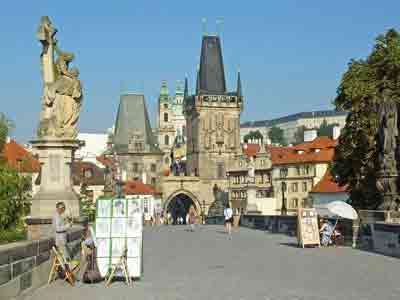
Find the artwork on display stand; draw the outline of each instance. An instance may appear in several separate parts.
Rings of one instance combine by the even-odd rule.
[[[96,237],[99,238],[109,238],[111,235],[111,218],[97,218],[96,221]]]
[[[126,217],[126,199],[117,199],[113,200],[113,218],[118,217]]]
[[[129,262],[128,267],[131,277],[140,277],[142,270],[141,260],[142,252],[142,233],[143,227],[142,200],[139,196],[132,199],[97,199],[95,232],[97,244],[97,260],[101,275],[105,276],[112,266],[113,263],[117,263],[120,258],[124,253],[125,248],[127,251],[127,259]],[[117,271],[117,276],[124,275],[119,271]]]
[[[110,265],[110,258],[108,257],[100,258],[102,257],[97,257],[97,262],[99,270],[100,273],[102,277],[105,277],[107,275]]]
[[[136,237],[141,235],[142,233],[142,214],[136,214],[134,217],[130,218],[127,219],[127,223],[126,234],[127,237]]]
[[[130,257],[137,257],[141,255],[141,239],[140,237],[137,237],[133,238],[127,238],[127,247],[128,251],[127,256]]]
[[[97,217],[106,218],[110,218],[111,216],[111,205],[112,203],[110,199],[99,199],[95,202],[97,202]]]
[[[141,213],[141,209],[140,200],[139,198],[135,198],[133,199],[129,199],[127,200],[128,204],[128,217],[134,217],[135,214],[139,214]]]
[[[127,260],[128,270],[131,277],[140,277],[142,272],[141,272],[142,270],[141,257],[132,257],[131,259],[129,256]]]
[[[126,236],[126,231],[127,219],[125,218],[113,218],[112,221],[112,235],[113,239],[114,237],[118,238],[118,237],[122,238]]]
[[[124,238],[113,238],[112,241],[112,249],[111,256],[113,257],[117,257],[117,258],[121,257],[126,246],[126,239]]]
[[[100,257],[109,257],[110,255],[110,245],[111,239],[109,238],[97,238],[97,256]]]

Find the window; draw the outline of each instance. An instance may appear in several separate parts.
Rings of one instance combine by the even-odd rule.
[[[288,173],[288,169],[286,168],[281,168],[280,171],[280,177],[287,177]]]
[[[151,179],[151,185],[154,186],[156,185],[156,179],[157,178],[153,177]]]
[[[221,179],[225,177],[224,166],[224,164],[222,163],[218,163],[217,166],[217,178]]]
[[[92,178],[93,176],[93,171],[90,169],[88,169],[84,171],[84,177],[87,178]]]
[[[165,145],[169,145],[169,135],[165,135],[164,138],[164,143]]]
[[[164,108],[167,109],[168,109],[168,104],[166,103],[164,103]]]
[[[156,172],[156,164],[151,164],[151,172]]]
[[[168,122],[169,117],[168,114],[169,113],[164,113],[164,122]]]
[[[297,198],[293,198],[291,202],[291,207],[293,208],[297,208],[298,206],[298,199]]]
[[[303,192],[307,192],[307,182],[303,182],[302,185],[302,190]]]
[[[138,172],[139,171],[138,168],[138,163],[133,163],[133,169],[132,167],[133,172]]]
[[[292,183],[292,192],[298,192],[298,183]]]
[[[301,170],[300,166],[296,166],[296,173],[297,175],[301,175]]]

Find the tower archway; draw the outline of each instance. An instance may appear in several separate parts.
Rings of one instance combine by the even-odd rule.
[[[200,203],[195,195],[189,191],[185,190],[180,190],[171,194],[164,203],[164,210],[171,215],[172,221],[173,219],[173,224],[178,224],[179,218],[183,218],[183,224],[186,224],[186,217],[192,207],[197,215],[201,215],[201,208]]]

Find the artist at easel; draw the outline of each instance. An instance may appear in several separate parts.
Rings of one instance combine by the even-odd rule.
[[[66,208],[64,202],[58,202],[56,205],[56,213],[53,218],[53,226],[55,233],[55,243],[58,251],[64,256],[66,260],[70,260],[70,252],[67,246],[67,228],[72,226],[72,219],[65,216],[65,212]]]

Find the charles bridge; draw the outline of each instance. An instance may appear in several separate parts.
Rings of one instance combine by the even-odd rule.
[[[208,299],[393,299],[400,298],[400,288],[397,280],[400,275],[400,263],[397,259],[348,247],[326,248],[312,248],[302,249],[297,247],[296,238],[287,235],[241,227],[236,229],[230,241],[220,225],[199,226],[195,232],[189,232],[185,226],[170,226],[146,227],[144,233],[144,274],[140,281],[136,281],[132,287],[127,287],[123,282],[116,282],[107,289],[103,283],[73,287],[60,280],[35,290],[24,293],[25,299],[35,300],[62,299]]]

